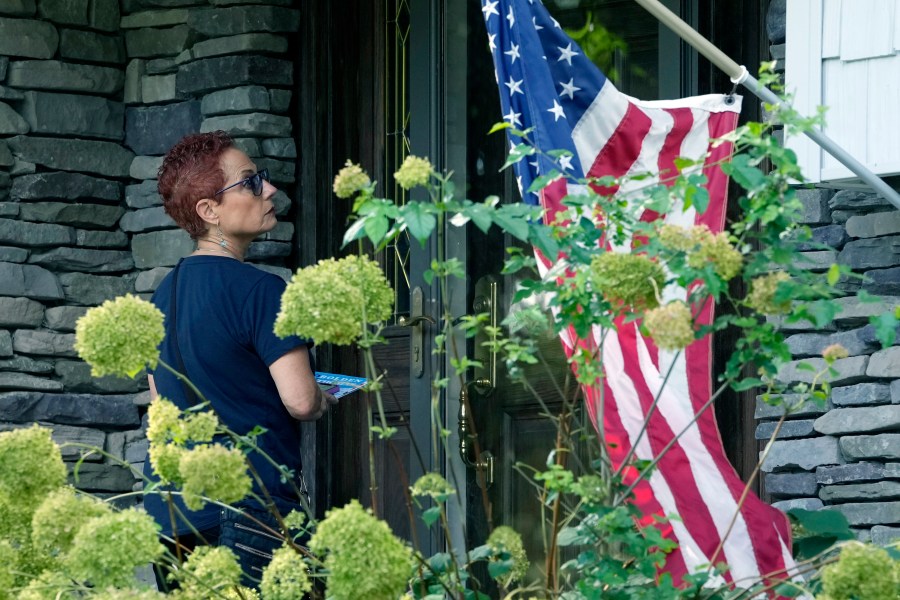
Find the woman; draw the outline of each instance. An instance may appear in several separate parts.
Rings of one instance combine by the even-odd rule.
[[[255,484],[256,495],[269,494],[282,515],[300,507],[296,491],[302,488],[299,421],[320,418],[334,398],[322,393],[315,381],[310,352],[311,343],[296,337],[280,339],[272,331],[285,283],[279,278],[242,262],[252,240],[277,226],[272,196],[278,191],[269,181],[267,170],[258,171],[254,163],[223,131],[186,136],[167,153],[159,171],[158,187],[167,213],[198,245],[160,284],[153,297],[154,304],[166,315],[166,336],[161,346],[161,359],[189,378],[227,427],[241,436],[259,425],[266,431],[256,439],[260,448],[296,476],[285,482],[281,472],[256,452],[248,457],[266,490]],[[210,504],[200,511],[188,511],[179,499],[176,506],[191,523],[177,517],[161,494],[147,494],[144,506],[160,525],[165,536],[176,537],[186,548],[200,542],[228,546],[238,555],[246,580],[257,579],[279,541],[252,520]],[[167,370],[158,369],[148,378],[152,398],[162,395],[184,409],[201,402],[188,387]],[[278,529],[270,513],[256,502],[247,500],[240,507],[253,517]],[[153,476],[147,459],[144,474]]]

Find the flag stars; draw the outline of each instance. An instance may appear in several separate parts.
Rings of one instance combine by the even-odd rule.
[[[558,57],[558,62],[565,60],[571,68],[572,64],[572,57],[578,55],[578,52],[572,50],[572,43],[569,43],[567,47],[557,47],[561,54],[559,58]]]
[[[504,83],[509,89],[509,92],[511,96],[517,93],[525,95],[521,88],[521,86],[524,80],[520,80],[516,81],[511,75],[509,81]]]
[[[497,35],[495,34],[488,34],[489,42],[489,46],[492,53],[497,49],[497,47],[495,41]]]
[[[503,116],[504,120],[508,121],[510,125],[515,125],[522,126],[522,122],[520,118],[522,113],[516,113],[511,106],[509,113]]]
[[[541,26],[537,24],[536,17],[532,17],[532,21],[535,31],[538,31],[543,29],[544,27]]]
[[[521,58],[519,50],[519,45],[511,44],[511,49],[503,53],[511,57],[511,64],[514,64],[517,58]]]
[[[486,21],[490,18],[491,14],[499,16],[499,13],[496,7],[499,1],[492,1],[494,2],[488,1],[483,4],[482,10]]]
[[[561,168],[568,171],[572,170],[572,165],[573,155],[566,154],[559,157],[559,164]]]
[[[509,27],[511,28],[514,26],[515,22],[515,17],[512,6],[510,5],[508,13],[506,17],[509,23]]]
[[[560,87],[561,85],[562,90],[559,94],[559,97],[568,96],[569,100],[573,100],[575,92],[579,91],[582,89],[574,85],[574,78],[570,78],[568,83],[563,82],[559,82]]]
[[[554,99],[553,103],[553,107],[546,111],[552,113],[555,117],[554,123],[561,118],[566,118],[566,116],[563,109],[555,99]]]

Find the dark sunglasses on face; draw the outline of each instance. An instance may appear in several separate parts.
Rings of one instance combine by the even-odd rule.
[[[230,189],[241,185],[251,190],[254,196],[261,196],[264,187],[263,182],[270,182],[268,169],[263,169],[248,177],[222,189],[217,191],[214,195],[219,195]]]

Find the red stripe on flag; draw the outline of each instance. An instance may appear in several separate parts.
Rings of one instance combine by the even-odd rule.
[[[588,414],[596,431],[604,431],[604,439],[612,464],[616,467],[622,464],[631,451],[632,447],[626,430],[619,415],[617,400],[608,385],[604,384],[602,391],[596,386],[583,386]],[[676,539],[670,523],[656,524],[654,517],[665,517],[666,513],[655,497],[649,482],[645,479],[638,483],[633,491],[634,503],[643,510],[644,516],[640,523],[643,526],[656,526],[666,539]],[[676,584],[680,583],[681,577],[687,570],[680,546],[666,556],[666,563],[672,573]],[[630,485],[637,480],[638,471],[633,467],[628,467],[622,472],[624,485]],[[602,393],[602,430],[597,420],[601,404],[600,393]],[[566,347],[566,355],[571,358],[572,352]],[[575,337],[574,329],[570,328],[570,334]]]
[[[652,125],[650,117],[634,104],[629,102],[624,116],[597,156],[587,173],[588,178],[610,176],[618,178],[624,176],[639,157],[643,146],[643,142]],[[594,189],[602,195],[613,195],[617,190],[619,186],[604,187],[598,186]]]
[[[785,568],[778,536],[787,541],[790,535],[787,519],[781,512],[765,504],[755,495],[749,494],[745,500],[741,511],[749,531],[755,559],[762,573]],[[703,171],[708,180],[707,188],[710,195],[709,209],[695,220],[696,224],[704,224],[714,232],[723,231],[727,203],[728,179],[719,167],[719,163],[729,158],[734,148],[729,142],[710,149],[711,154]],[[710,375],[712,371],[711,336],[707,336],[691,344],[686,350],[688,385],[691,402],[696,413],[711,398],[712,388]],[[696,421],[703,442],[736,502],[741,498],[745,485],[725,455],[724,448],[714,411],[711,407]],[[719,113],[711,115],[709,121],[710,137],[717,138],[734,129],[737,118],[733,113]],[[713,322],[714,305],[710,300],[700,310],[698,323],[704,325]],[[721,553],[714,559],[718,562],[725,560],[725,556]]]
[[[663,455],[663,450],[676,436],[666,419],[657,408],[650,413],[655,397],[646,383],[647,379],[640,366],[636,335],[640,335],[635,323],[626,324],[623,317],[617,321],[618,337],[625,359],[625,374],[632,382],[647,422],[646,434],[653,456],[661,456],[657,468],[672,488],[677,486],[678,492],[674,497],[678,514],[700,549],[707,556],[711,556],[721,541],[712,516],[694,477],[689,459],[680,444],[676,442]]]
[[[680,156],[682,145],[685,138],[690,132],[694,122],[693,111],[688,108],[679,108],[675,109],[665,109],[673,118],[673,126],[666,138],[658,158],[658,165],[660,181],[670,188],[674,183],[674,178],[678,175],[678,170],[675,164],[675,159]]]

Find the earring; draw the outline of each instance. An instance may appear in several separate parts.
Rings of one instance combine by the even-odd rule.
[[[227,249],[228,244],[222,231],[218,223],[216,223],[216,234],[219,239],[218,244],[220,246]]]

